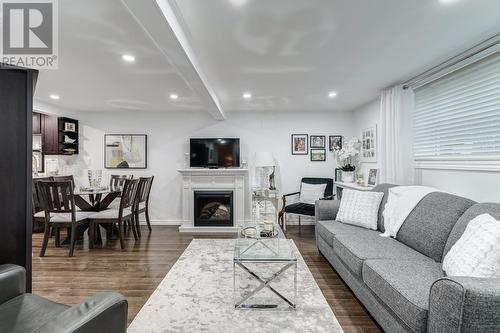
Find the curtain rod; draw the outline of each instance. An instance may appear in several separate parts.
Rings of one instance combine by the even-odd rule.
[[[499,33],[477,45],[446,61],[414,77],[403,83],[403,89],[416,88],[433,81],[450,73],[457,70],[497,52],[500,51],[500,33]]]

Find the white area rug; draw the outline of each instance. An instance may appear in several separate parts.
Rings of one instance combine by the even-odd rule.
[[[210,240],[194,239],[160,284],[128,328],[128,333],[143,332],[270,332],[343,332],[339,324],[299,252],[293,244],[298,259],[297,276],[297,310],[277,309],[269,309],[263,310],[234,308],[233,275],[234,240]],[[293,296],[293,268],[271,284],[275,288],[287,296]],[[238,269],[238,285],[242,293],[253,289],[260,284],[248,274]],[[249,300],[280,299],[269,291],[264,290]],[[253,266],[256,270],[264,266]]]

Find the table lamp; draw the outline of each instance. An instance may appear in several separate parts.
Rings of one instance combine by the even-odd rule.
[[[269,189],[271,190],[275,190],[275,179],[274,181],[275,173],[275,168],[276,164],[272,153],[270,152],[257,152],[255,155],[255,166],[261,168],[273,167],[273,172],[269,175]]]

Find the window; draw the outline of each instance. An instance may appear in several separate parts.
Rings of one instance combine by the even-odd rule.
[[[417,165],[430,164],[438,165],[448,164],[477,166],[481,164],[496,165],[495,169],[500,169],[500,54],[497,53],[486,58],[425,85],[415,90],[415,130],[414,149]],[[496,161],[493,163],[483,163],[487,161]]]

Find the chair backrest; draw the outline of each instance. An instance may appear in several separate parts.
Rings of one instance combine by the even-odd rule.
[[[75,188],[75,183],[73,175],[68,175],[70,176],[56,176],[52,177],[52,178],[54,181],[59,182],[71,181],[73,188]]]
[[[41,178],[36,178],[32,179],[32,206],[33,214],[35,214],[40,211],[44,210],[41,194],[40,190],[39,183],[43,181],[51,181],[54,179],[51,177],[39,177]]]
[[[121,196],[120,205],[120,213],[126,208],[132,208],[132,210],[134,210],[137,204],[137,191],[139,183],[139,179],[125,179]]]
[[[325,187],[324,197],[328,197],[333,195],[333,179],[331,178],[320,178],[304,177],[306,178],[302,178],[301,182],[309,184],[327,184],[326,189]]]
[[[154,177],[154,176],[150,177],[140,177],[139,182],[137,193],[137,202],[138,204],[144,202],[149,202],[149,197]]]
[[[73,191],[73,186],[70,180],[66,181],[42,181],[38,183],[42,199],[43,206],[47,216],[51,213],[71,213],[74,215],[75,211],[75,207]]]
[[[110,182],[110,187],[114,187],[112,188],[119,187],[123,187],[126,179],[133,179],[133,175],[111,175]]]

